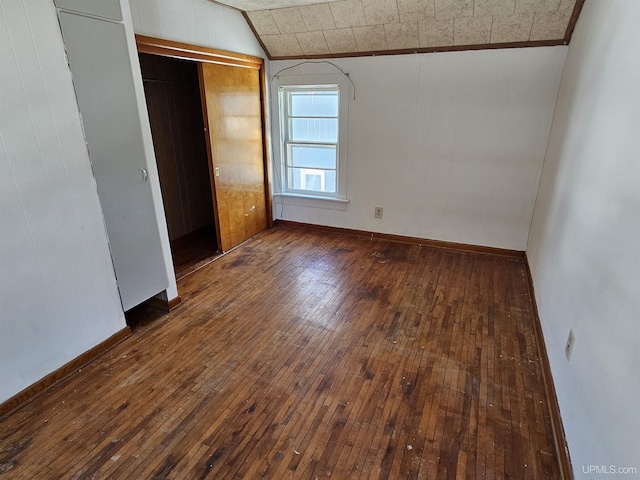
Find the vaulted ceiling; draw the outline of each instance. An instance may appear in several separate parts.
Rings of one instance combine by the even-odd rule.
[[[270,58],[307,58],[438,51],[525,46],[558,45],[568,42],[584,0],[343,0],[326,2],[321,0],[216,0],[220,3],[242,10]]]

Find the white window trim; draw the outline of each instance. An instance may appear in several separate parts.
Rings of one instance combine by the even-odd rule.
[[[351,92],[351,86],[349,80],[345,76],[336,74],[315,74],[303,75],[281,74],[273,80],[271,96],[272,104],[277,112],[273,124],[274,140],[273,144],[274,154],[274,196],[283,204],[288,204],[338,210],[345,210],[349,201],[347,195],[348,137],[349,103]],[[282,151],[284,136],[282,129],[282,118],[283,114],[280,110],[280,87],[315,87],[329,85],[338,85],[340,93],[339,102],[337,192],[335,196],[329,196],[325,194],[286,192],[284,173],[284,152]]]
[[[279,87],[279,106],[281,106],[279,120],[281,128],[281,132],[282,173],[282,190],[292,194],[298,194],[322,197],[330,197],[334,198],[339,197],[340,157],[340,146],[339,129],[341,122],[339,109],[336,114],[337,126],[338,124],[337,136],[334,142],[328,141],[307,141],[295,140],[288,137],[288,120],[294,117],[291,110],[292,106],[291,102],[292,96],[295,92],[334,92],[338,94],[338,107],[340,104],[340,86],[335,84],[329,85],[289,85]],[[304,188],[304,177],[301,178],[301,187],[297,190],[287,183],[289,182],[288,173],[295,167],[288,165],[293,148],[304,145],[312,145],[320,147],[327,147],[331,146],[335,147],[336,157],[336,168],[332,169],[336,174],[336,192],[325,192],[323,187],[320,191],[314,191]],[[324,174],[322,174],[321,182],[324,187]]]
[[[349,200],[332,197],[321,197],[314,195],[308,195],[296,193],[274,193],[274,196],[281,205],[293,205],[307,207],[346,211]]]

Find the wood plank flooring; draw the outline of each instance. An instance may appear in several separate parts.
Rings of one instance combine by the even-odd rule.
[[[176,279],[179,280],[187,276],[211,262],[220,254],[216,242],[215,226],[209,225],[171,242],[172,256]]]
[[[0,421],[0,478],[193,479],[324,479],[560,479],[553,443],[523,264],[522,260],[279,227],[263,233],[178,283],[183,302],[176,310],[136,329],[134,335],[70,378],[55,386]]]

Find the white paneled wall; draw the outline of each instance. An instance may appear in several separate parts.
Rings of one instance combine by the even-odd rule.
[[[274,204],[275,217],[288,220],[394,234],[520,250],[525,248],[567,47],[556,47],[455,52],[331,60],[351,76],[357,87],[356,100],[350,104],[347,194],[350,202],[346,211],[291,205]],[[309,74],[309,82],[314,83],[313,73],[338,71],[327,65],[307,65],[283,72],[280,76]],[[292,61],[271,61],[270,68],[273,74],[296,63]],[[384,206],[384,219],[374,219],[374,206]]]
[[[264,52],[241,13],[237,10],[206,0],[129,0],[134,27],[136,33],[164,39],[255,56],[264,57]]]
[[[540,316],[576,479],[638,478],[640,470],[640,375],[640,295],[640,143],[637,138],[640,127],[640,63],[637,58],[640,47],[640,3],[636,0],[586,1],[570,45],[538,197],[527,254],[531,265]],[[570,328],[575,332],[575,343],[570,361],[565,358],[564,347]],[[612,466],[637,468],[636,472],[622,474],[608,468]],[[597,474],[589,468],[604,465],[608,469]]]
[[[79,114],[53,2],[49,0],[1,0],[0,5],[0,334],[0,401],[5,400],[125,327],[124,317],[118,294],[95,184],[81,127]]]

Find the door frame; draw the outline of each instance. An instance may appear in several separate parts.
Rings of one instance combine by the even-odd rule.
[[[211,63],[242,68],[246,68],[258,70],[259,75],[262,128],[263,160],[265,203],[268,229],[273,228],[272,200],[271,196],[270,153],[267,123],[267,110],[266,106],[267,88],[264,59],[257,57],[172,41],[136,34],[135,38],[138,52],[204,63]],[[217,237],[220,242],[220,235],[219,214],[216,200],[215,177],[210,139],[209,135],[205,135],[206,139],[209,165],[210,181],[215,213],[214,218]],[[206,108],[202,105],[203,115],[206,115]],[[203,91],[201,82],[201,97],[204,98]],[[208,124],[204,116],[206,129]]]

